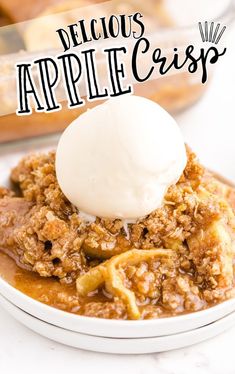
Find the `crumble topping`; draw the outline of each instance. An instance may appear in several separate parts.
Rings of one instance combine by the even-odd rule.
[[[11,180],[20,191],[20,195],[4,188],[0,188],[0,248],[14,259],[22,267],[37,273],[42,277],[55,277],[63,284],[71,284],[94,268],[104,264],[115,256],[133,250],[170,249],[174,257],[161,259],[154,258],[134,264],[121,264],[116,268],[125,288],[133,293],[142,318],[156,318],[165,314],[169,315],[200,310],[214,303],[219,302],[233,295],[234,281],[234,244],[235,222],[234,218],[235,194],[234,190],[214,177],[198,161],[194,153],[187,147],[188,162],[183,174],[177,184],[171,186],[166,193],[163,206],[137,222],[128,224],[129,237],[126,233],[126,226],[122,221],[97,218],[94,222],[86,222],[75,207],[66,199],[59,187],[55,172],[55,152],[30,155],[21,160],[11,174]],[[104,281],[97,292],[103,295],[101,299],[95,299],[88,295],[86,301],[76,294],[72,300],[64,294],[67,304],[72,303],[68,309],[86,315],[107,318],[131,318],[128,312],[127,303]]]

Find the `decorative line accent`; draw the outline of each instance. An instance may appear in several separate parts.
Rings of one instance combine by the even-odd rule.
[[[213,41],[212,40],[213,31],[214,27],[214,22],[212,22],[210,28],[209,38],[209,42]]]
[[[199,22],[198,25],[202,41],[204,42],[208,42],[216,44],[218,44],[220,40],[226,29],[226,25],[225,27],[224,25],[220,32],[219,31],[221,25],[220,24],[220,23],[217,24],[215,30],[214,29],[215,24],[212,21],[209,25],[208,21],[205,21],[204,26],[203,26],[202,22]]]
[[[199,22],[198,26],[199,24],[199,29],[201,36],[203,42],[205,42],[205,39],[202,26],[201,22]]]
[[[214,35],[212,41],[212,43],[214,43],[219,29],[220,25],[221,24],[217,24]]]
[[[208,23],[206,20],[205,25],[205,41],[208,41]]]
[[[226,26],[224,26],[220,33],[215,42],[215,44],[219,44],[218,43],[226,29]]]

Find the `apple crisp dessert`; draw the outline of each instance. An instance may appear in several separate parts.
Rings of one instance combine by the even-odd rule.
[[[65,197],[59,187],[55,172],[55,153],[28,155],[11,171],[12,190],[0,188],[0,275],[14,286],[35,299],[63,310],[81,315],[114,319],[146,319],[163,317],[198,311],[232,297],[234,293],[234,281],[235,191],[229,186],[219,180],[201,165],[192,151],[187,148],[187,165],[178,183],[170,187],[165,196],[163,206],[137,222],[127,225],[121,220],[113,220],[96,218],[93,222],[87,222],[78,214],[78,210]]]

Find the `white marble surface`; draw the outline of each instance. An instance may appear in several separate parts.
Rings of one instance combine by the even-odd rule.
[[[184,349],[158,354],[134,356],[119,356],[94,353],[74,349],[55,343],[37,335],[15,321],[4,311],[0,309],[0,373],[8,374],[19,373],[31,374],[52,373],[57,374],[71,372],[75,373],[118,374],[122,373],[137,374],[235,374],[235,356],[234,351],[235,327],[212,340]],[[211,168],[216,170],[235,180],[235,118],[234,114],[235,108],[235,97],[234,93],[235,81],[235,50],[234,43],[235,29],[230,35],[230,41],[227,55],[218,67],[215,77],[207,93],[199,103],[186,112],[177,117],[186,140],[199,155],[203,162]]]

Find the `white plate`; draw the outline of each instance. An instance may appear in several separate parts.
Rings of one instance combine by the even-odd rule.
[[[150,320],[130,321],[116,320],[112,320],[81,316],[62,311],[39,302],[29,297],[16,289],[0,278],[0,293],[9,301],[24,311],[41,320],[56,326],[79,333],[111,338],[145,338],[168,335],[184,332],[209,324],[235,311],[235,298],[205,310],[176,317],[162,318]]]
[[[106,353],[125,354],[142,354],[166,351],[177,349],[198,343],[213,337],[221,333],[235,324],[235,312],[211,324],[194,330],[183,333],[167,336],[147,338],[122,339],[98,337],[74,332],[51,325],[36,318],[16,307],[0,295],[0,304],[17,320],[32,330],[43,336],[60,343],[77,348],[93,351]]]
[[[145,338],[175,334],[191,330],[213,322],[227,315],[235,310],[235,298],[203,311],[175,317],[155,319],[156,320],[136,321],[108,320],[89,317],[79,316],[64,312],[41,303],[25,295],[0,278],[0,293],[12,303],[28,313],[44,321],[62,328],[80,333],[112,338]],[[32,143],[25,142],[18,146],[11,146],[4,151],[0,151],[0,166],[1,171],[0,176],[0,185],[7,183],[11,167],[13,167],[26,152],[39,150],[43,151],[54,148],[58,138],[52,140],[48,140],[46,145],[45,140],[38,143],[35,139]]]

